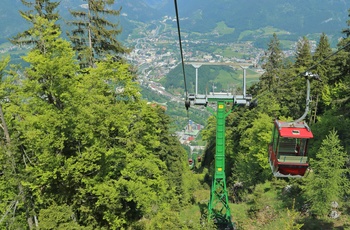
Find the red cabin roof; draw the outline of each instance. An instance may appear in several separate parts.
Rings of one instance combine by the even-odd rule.
[[[286,122],[275,120],[275,125],[276,127],[279,131],[279,136],[283,137],[292,138],[304,138],[308,139],[313,138],[313,135],[310,128],[309,128],[305,122],[300,122],[296,123]]]

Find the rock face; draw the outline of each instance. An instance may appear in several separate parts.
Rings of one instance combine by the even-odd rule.
[[[338,208],[339,204],[335,201],[332,201],[331,203],[331,207],[334,208]]]
[[[333,219],[338,219],[336,218],[340,217],[341,213],[340,212],[336,210],[332,210],[329,214],[329,217]],[[337,209],[339,205],[336,201],[332,201],[331,203],[331,207],[334,209]]]
[[[290,193],[292,189],[292,185],[286,185],[283,189],[282,193],[284,194],[289,193]]]
[[[335,210],[332,210],[329,215],[330,218],[335,219],[339,218],[341,214],[341,213]]]

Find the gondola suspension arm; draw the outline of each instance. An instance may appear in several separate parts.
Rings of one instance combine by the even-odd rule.
[[[305,72],[304,77],[306,78],[307,86],[306,103],[305,111],[303,115],[301,117],[294,121],[290,122],[291,126],[292,125],[299,122],[303,121],[307,115],[309,111],[310,97],[310,80],[313,79],[317,80],[322,81],[319,76],[319,75],[311,73],[312,72]]]

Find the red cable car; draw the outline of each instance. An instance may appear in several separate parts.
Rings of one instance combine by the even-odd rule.
[[[274,125],[272,140],[268,147],[269,153],[269,162],[274,176],[279,177],[303,177],[305,173],[309,166],[307,154],[308,143],[309,139],[313,138],[313,135],[310,129],[305,122],[284,122],[275,120]]]
[[[308,125],[303,121],[308,113],[309,109],[310,95],[310,79],[313,78],[317,80],[321,80],[317,74],[313,74],[306,71],[304,76],[307,82],[306,108],[304,114],[297,120],[289,122],[284,122],[276,120],[274,122],[274,128],[271,142],[268,146],[269,158],[269,162],[274,176],[279,177],[303,177],[309,166],[309,162],[307,154],[308,141],[314,137]]]

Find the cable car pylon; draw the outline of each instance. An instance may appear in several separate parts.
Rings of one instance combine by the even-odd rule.
[[[201,105],[206,107],[216,118],[216,147],[214,161],[215,159],[215,169],[213,177],[208,208],[208,220],[213,220],[216,225],[221,229],[234,229],[234,223],[232,222],[226,185],[225,160],[225,140],[226,118],[232,111],[235,106],[249,106],[252,99],[251,95],[245,94],[245,84],[243,88],[244,90],[243,95],[234,95],[228,92],[211,92],[207,94],[189,94],[189,103],[185,102],[186,109],[193,105]],[[216,103],[216,110],[209,105],[209,103]],[[232,104],[232,108],[227,111],[226,104]],[[195,66],[197,74],[199,66]],[[246,78],[244,70],[243,78]],[[198,83],[196,79],[196,86]]]

